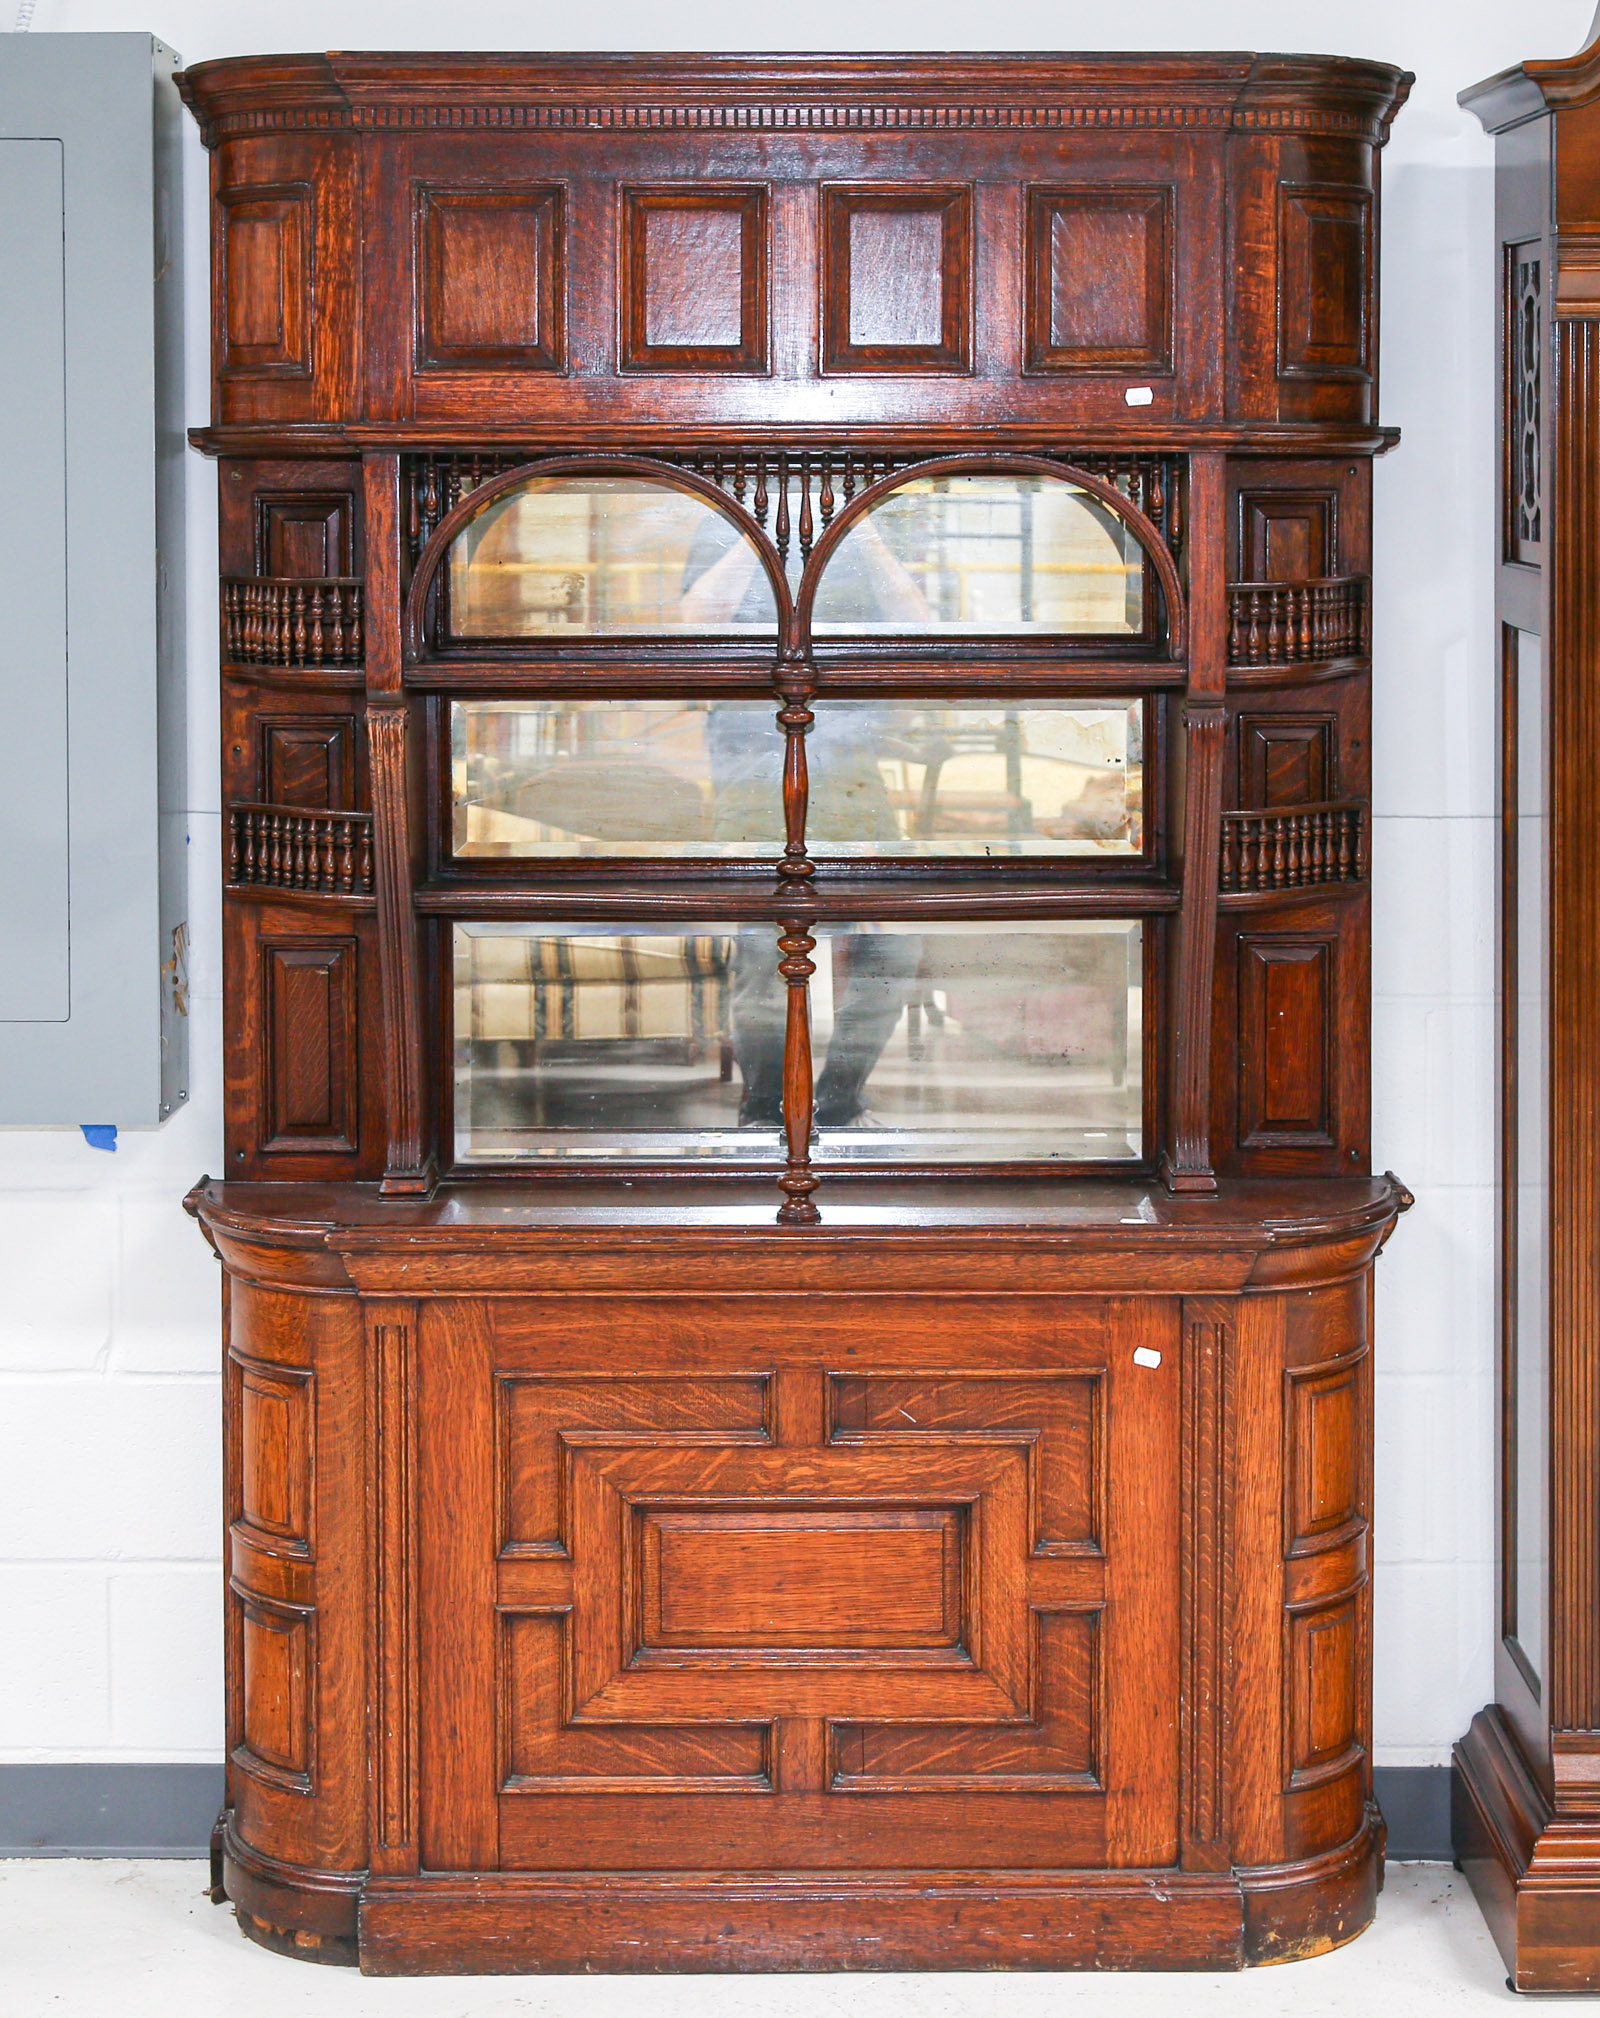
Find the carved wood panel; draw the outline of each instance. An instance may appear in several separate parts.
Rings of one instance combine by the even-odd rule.
[[[341,1152],[354,1151],[358,1137],[356,943],[353,938],[266,939],[261,946],[261,972],[265,1001],[262,1023],[266,1044],[266,1151],[320,1149]]]
[[[423,185],[414,190],[416,245],[417,369],[505,369],[556,371],[564,366],[564,200],[561,188],[537,185],[439,187]]]
[[[998,1851],[1010,1802],[1018,1830],[1048,1830],[1053,1858],[1092,1838],[1137,1864],[1176,1854],[1177,1750],[1171,1721],[1107,1708],[1106,1663],[1132,1647],[1177,1646],[1176,1520],[1157,1515],[1145,1446],[1176,1468],[1176,1314],[1151,1307],[1062,1331],[1042,1309],[1027,1320],[1050,1367],[951,1368],[954,1333],[930,1312],[922,1329],[930,1370],[834,1373],[789,1351],[757,1372],[775,1317],[751,1309],[742,1342],[722,1333],[708,1355],[725,1365],[675,1373],[657,1362],[700,1325],[693,1305],[667,1319],[654,1351],[637,1352],[633,1315],[608,1320],[621,1352],[611,1371],[562,1371],[558,1358],[593,1358],[605,1307],[568,1298],[557,1331],[516,1312],[505,1340],[456,1320],[431,1332],[423,1379],[453,1383],[492,1363],[482,1426],[497,1452],[492,1494],[458,1497],[452,1515],[481,1533],[481,1569],[459,1569],[425,1596],[425,1643],[493,1670],[496,1683],[447,1757],[435,1750],[431,1781],[454,1792],[428,1857],[488,1857],[491,1834],[511,1866],[541,1859],[535,1843],[561,1841],[563,1858],[599,1854],[612,1799],[649,1789],[650,1811],[629,1810],[638,1856],[670,1825],[694,1841],[693,1860],[756,1856],[829,1864],[868,1856],[881,1829],[929,1826],[953,1848],[962,1801],[973,1802],[971,1851]],[[959,1797],[957,1808],[930,1817],[923,1802],[932,1791]],[[1156,1367],[1131,1362],[1132,1344],[1150,1339]],[[1142,1384],[1118,1409],[1118,1382]],[[1063,1818],[1044,1797],[1075,1804]]]
[[[217,369],[218,373],[306,377],[312,373],[312,193],[308,184],[290,183],[224,190],[217,195],[223,297]]]
[[[1368,320],[1368,279],[1371,260],[1372,198],[1366,190],[1319,184],[1285,184],[1280,187],[1278,279],[1278,371],[1284,377],[1367,379],[1370,375]]]
[[[1238,725],[1241,807],[1265,809],[1330,802],[1339,796],[1335,761],[1335,716],[1282,715],[1242,715]]]
[[[823,369],[829,372],[965,372],[971,368],[973,304],[972,192],[967,188],[887,184],[825,187],[822,192],[822,285]]]
[[[764,185],[707,184],[625,189],[622,193],[620,360],[623,370],[760,372],[766,370],[768,343],[768,192]]]
[[[353,718],[320,716],[298,717],[273,715],[260,722],[259,802],[271,805],[346,810],[355,806],[355,742]]]
[[[349,492],[284,492],[260,491],[255,496],[255,572],[262,577],[283,580],[320,580],[350,576],[354,570],[353,499]]]
[[[1239,1090],[1238,1141],[1241,1148],[1333,1146],[1332,1010],[1334,941],[1286,934],[1242,934],[1238,944]]]
[[[1241,579],[1255,583],[1303,583],[1338,575],[1338,494],[1334,491],[1304,492],[1267,490],[1242,492],[1239,498]]]
[[[313,1735],[310,1708],[314,1658],[312,1644],[314,1613],[310,1607],[285,1605],[240,1592],[235,1595],[241,1612],[242,1740],[235,1753],[236,1761],[267,1780],[308,1792],[312,1787]]]
[[[311,1373],[240,1363],[236,1399],[239,1422],[240,1463],[239,1492],[241,1520],[264,1545],[308,1557],[311,1552],[311,1502],[313,1471],[313,1389]]]
[[[1171,188],[1093,185],[1073,188],[1035,188],[1028,191],[1026,338],[1026,367],[1035,371],[1057,370],[1168,373],[1172,370],[1173,229]]]

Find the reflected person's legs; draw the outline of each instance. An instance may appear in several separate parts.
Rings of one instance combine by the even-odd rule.
[[[841,966],[845,969],[845,985],[836,1010],[827,1059],[816,1085],[815,1117],[818,1127],[839,1128],[856,1121],[865,1108],[865,1087],[912,994],[924,947],[920,935],[903,933],[854,933],[835,941],[836,988]],[[846,947],[849,953],[843,963],[838,958]]]
[[[788,988],[778,970],[779,953],[775,930],[740,931],[732,962],[731,1013],[733,1051],[744,1083],[738,1119],[741,1127],[782,1127],[783,1068]]]

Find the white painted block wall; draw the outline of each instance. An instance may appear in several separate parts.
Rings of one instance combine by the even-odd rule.
[[[1454,103],[1456,90],[1522,57],[1570,54],[1584,40],[1592,0],[1206,0],[1133,0],[1113,13],[1086,0],[995,0],[980,10],[948,0],[817,0],[799,15],[738,0],[686,0],[668,13],[633,0],[591,0],[578,17],[506,0],[475,0],[451,13],[403,0],[37,0],[37,31],[150,30],[194,60],[267,50],[454,46],[708,49],[1219,48],[1331,51],[1396,61],[1419,74],[1384,161],[1382,417],[1406,431],[1401,448],[1377,466],[1375,708],[1375,1159],[1407,1180],[1418,1199],[1379,1266],[1377,1743],[1380,1764],[1436,1764],[1491,1690],[1492,989],[1494,253],[1489,143]],[[178,1202],[200,1172],[220,1169],[219,932],[213,470],[195,457],[190,484],[192,1076],[189,1106],[162,1131],[123,1135],[115,1157],[89,1149],[76,1132],[0,1131],[0,1697],[0,1760],[213,1760],[221,1755],[217,1268]],[[206,415],[205,169],[191,139],[188,189],[192,419]]]

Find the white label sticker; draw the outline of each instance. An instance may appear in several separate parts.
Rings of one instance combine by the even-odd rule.
[[[1147,406],[1153,403],[1153,389],[1147,386],[1129,387],[1125,389],[1125,403],[1131,407],[1138,406]]]
[[[1141,1347],[1135,1349],[1132,1356],[1135,1364],[1146,1368],[1155,1368],[1160,1366],[1162,1358],[1160,1351],[1151,1348]]]

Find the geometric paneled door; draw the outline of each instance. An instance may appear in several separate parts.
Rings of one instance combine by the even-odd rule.
[[[1178,1859],[1179,1708],[1170,1691],[1107,1690],[1105,1675],[1179,1671],[1179,1306],[1177,1300],[777,1297],[765,1295],[738,1328],[697,1298],[488,1300],[424,1306],[419,1358],[421,1852],[424,1869],[1170,1867]]]

